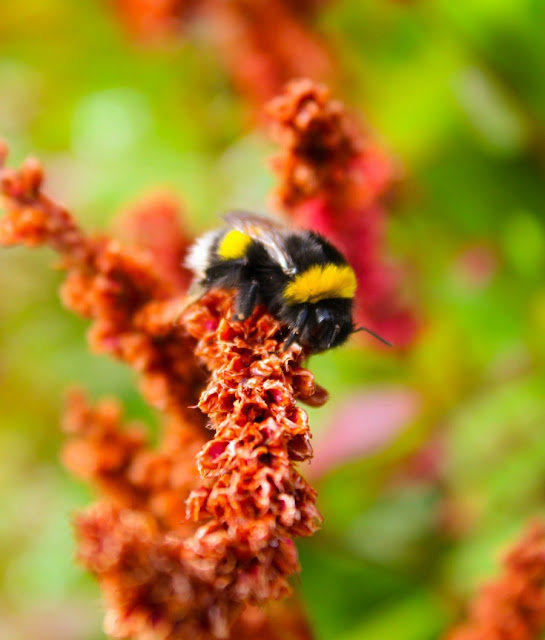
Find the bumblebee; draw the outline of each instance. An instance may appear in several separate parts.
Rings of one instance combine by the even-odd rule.
[[[310,231],[289,229],[270,219],[245,212],[229,212],[224,217],[228,227],[209,232],[198,239],[190,249],[185,264],[196,275],[190,294],[195,298],[211,287],[235,289],[234,311],[236,319],[242,321],[249,317],[257,305],[264,305],[274,317],[289,328],[290,334],[284,344],[284,350],[296,342],[313,354],[343,344],[352,333],[364,329],[382,341],[381,337],[364,328],[356,329],[353,322],[354,297],[357,285],[355,273],[341,253],[320,234]]]

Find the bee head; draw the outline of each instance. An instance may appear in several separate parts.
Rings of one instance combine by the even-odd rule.
[[[356,328],[352,319],[352,301],[340,299],[332,299],[313,305],[300,305],[296,313],[290,317],[285,317],[285,321],[292,327],[292,333],[286,341],[284,348],[296,342],[308,348],[311,353],[318,353],[342,345],[354,333],[365,331],[389,347],[394,346],[375,332],[363,326]]]
[[[347,340],[353,329],[352,318],[343,308],[342,310],[331,306],[318,306],[315,312],[316,322],[311,336],[313,349],[317,351],[324,351],[333,347],[337,347]]]
[[[308,327],[308,336],[307,341],[313,352],[320,352],[343,344],[354,330],[351,314],[345,307],[345,305],[325,304],[321,305],[317,305],[310,315]]]

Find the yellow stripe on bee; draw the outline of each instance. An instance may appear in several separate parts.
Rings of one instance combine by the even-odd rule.
[[[220,258],[224,260],[235,260],[244,257],[249,244],[251,243],[251,237],[237,230],[231,230],[224,235],[217,248],[217,253]]]
[[[314,265],[298,275],[285,287],[284,296],[288,304],[315,303],[326,299],[343,298],[353,298],[356,290],[356,278],[353,269],[347,265],[337,265],[329,263],[324,265]]]

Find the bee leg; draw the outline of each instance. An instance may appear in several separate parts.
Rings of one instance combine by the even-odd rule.
[[[298,337],[299,337],[298,334],[294,329],[291,334],[289,336],[285,341],[283,347],[283,351],[286,351],[293,343],[297,341]]]
[[[249,317],[257,305],[259,296],[259,283],[253,280],[240,288],[235,301],[235,318],[239,321],[244,321]]]
[[[294,326],[291,333],[284,343],[283,350],[287,350],[294,342],[299,341],[301,334],[304,330],[304,327],[308,317],[308,308],[302,308],[299,312]]]
[[[327,343],[327,348],[331,348],[335,342],[336,339],[341,329],[340,325],[336,324],[331,328],[328,338]]]

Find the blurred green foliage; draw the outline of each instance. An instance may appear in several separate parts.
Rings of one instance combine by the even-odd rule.
[[[481,581],[497,572],[498,553],[532,515],[543,512],[545,457],[543,390],[545,349],[545,83],[545,3],[541,0],[412,0],[339,0],[321,13],[317,23],[337,54],[345,102],[371,124],[404,173],[390,217],[389,253],[409,264],[407,291],[423,324],[418,342],[406,354],[363,351],[353,345],[312,359],[311,367],[333,398],[327,408],[310,412],[317,438],[347,394],[368,385],[394,382],[416,390],[422,397],[422,414],[383,450],[341,466],[318,481],[324,524],[322,532],[300,545],[303,568],[301,587],[319,640],[427,640],[438,636],[460,613],[460,606]],[[165,186],[178,195],[194,232],[215,224],[217,212],[230,206],[263,209],[273,181],[265,162],[273,147],[252,125],[242,99],[234,92],[214,53],[189,40],[155,50],[130,42],[105,1],[24,0],[0,3],[0,134],[11,144],[13,164],[32,152],[45,163],[51,192],[66,203],[86,229],[106,229],[115,215],[152,189]],[[85,323],[62,311],[56,294],[61,275],[49,269],[51,252],[0,251],[0,623],[0,633],[16,640],[43,638],[101,639],[98,589],[73,565],[69,513],[91,500],[89,493],[65,473],[57,459],[62,439],[57,425],[63,391],[77,381],[94,394],[120,397],[130,415],[146,419],[153,430],[154,417],[136,392],[133,375],[118,364],[89,354],[84,341]],[[432,441],[433,473],[412,473],[406,458]]]

